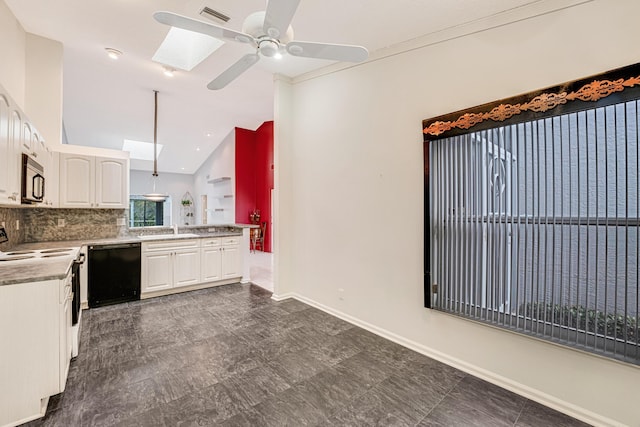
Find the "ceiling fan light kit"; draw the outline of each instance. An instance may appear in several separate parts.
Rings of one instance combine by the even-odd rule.
[[[217,90],[225,87],[259,60],[261,55],[268,58],[279,58],[285,51],[294,56],[330,60],[352,62],[361,62],[368,58],[368,50],[361,46],[311,42],[293,41],[293,31],[290,24],[301,0],[268,0],[266,11],[255,12],[247,17],[243,23],[242,32],[235,31],[215,24],[198,20],[168,12],[156,12],[153,17],[160,23],[222,39],[253,45],[256,50],[254,54],[247,54],[241,58],[207,85],[208,89]]]
[[[263,39],[258,42],[258,50],[263,56],[268,57],[274,57],[279,51],[279,45],[276,41],[269,39]]]

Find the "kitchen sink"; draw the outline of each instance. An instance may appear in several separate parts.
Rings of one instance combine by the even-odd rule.
[[[137,236],[142,240],[162,240],[175,239],[192,238],[196,238],[200,236],[192,233],[183,233],[175,234],[170,234],[148,235],[143,235]]]

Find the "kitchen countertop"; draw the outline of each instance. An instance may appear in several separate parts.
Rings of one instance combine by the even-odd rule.
[[[74,257],[65,257],[56,259],[47,259],[37,258],[32,262],[26,262],[18,261],[4,265],[0,265],[0,286],[17,284],[21,283],[63,279],[67,276],[74,261]]]
[[[39,281],[62,279],[66,277],[73,263],[73,258],[66,257],[62,259],[46,259],[38,258],[31,261],[23,261],[9,262],[4,265],[0,264],[0,286]],[[145,241],[136,235],[102,239],[90,239],[63,241],[55,241],[24,243],[11,248],[12,251],[35,250],[96,245],[104,245],[124,243],[141,243]],[[165,240],[170,240],[235,236],[241,236],[243,232],[231,231],[220,231],[195,235],[182,233],[169,237]],[[154,235],[152,233],[141,230],[141,235]],[[156,242],[163,239],[157,239]]]

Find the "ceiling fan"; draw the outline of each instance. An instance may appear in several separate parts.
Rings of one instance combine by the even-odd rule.
[[[256,12],[248,16],[243,23],[242,32],[165,11],[157,12],[153,15],[157,22],[175,27],[231,41],[249,44],[256,48],[256,52],[247,54],[209,83],[207,87],[212,90],[222,89],[257,62],[261,56],[268,57],[273,57],[285,51],[294,56],[312,58],[352,62],[360,62],[369,58],[367,49],[360,46],[298,41],[293,40],[293,32],[290,23],[301,0],[268,0],[266,11]]]

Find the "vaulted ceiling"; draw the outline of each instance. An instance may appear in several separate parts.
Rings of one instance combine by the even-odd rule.
[[[294,77],[330,65],[330,61],[305,59],[286,56],[282,60],[264,59],[223,90],[211,91],[206,88],[207,83],[242,56],[252,51],[250,46],[229,41],[190,72],[178,71],[171,78],[164,76],[162,66],[151,59],[170,28],[156,22],[151,15],[156,11],[165,10],[207,21],[199,13],[205,5],[232,18],[225,26],[241,31],[243,19],[253,12],[265,9],[265,0],[76,0],[54,1],[30,0],[4,0],[27,32],[62,42],[64,46],[64,95],[63,118],[68,141],[72,144],[118,149],[122,149],[123,140],[153,141],[153,90],[159,90],[159,112],[158,141],[164,148],[158,160],[158,167],[161,172],[193,173],[234,127],[257,128],[262,122],[273,119],[273,73]],[[291,23],[297,40],[363,45],[371,52],[428,34],[480,19],[542,0],[402,0],[386,1],[364,0],[302,0]],[[108,46],[124,52],[117,62],[108,58],[105,51]],[[151,170],[152,162],[132,161],[132,169]]]

